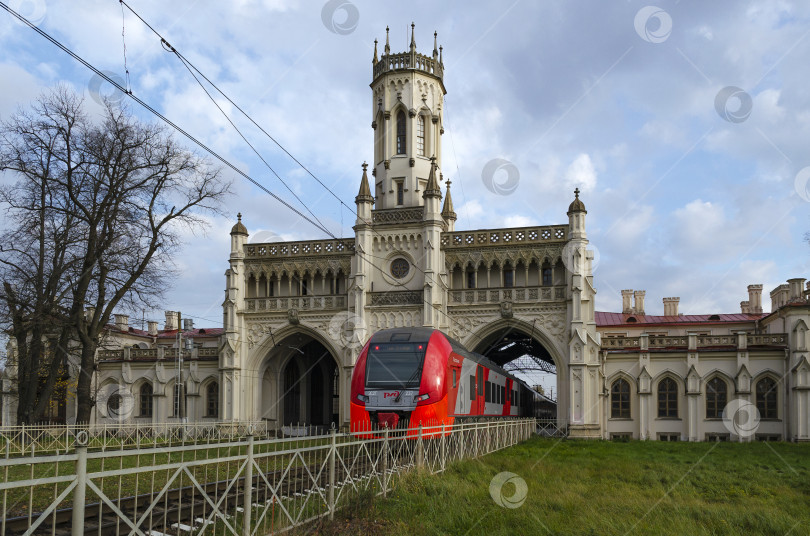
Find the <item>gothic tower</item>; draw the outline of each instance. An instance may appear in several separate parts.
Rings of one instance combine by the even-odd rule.
[[[432,166],[430,158],[435,156],[437,169],[441,169],[441,143],[443,111],[443,97],[446,93],[443,81],[443,62],[434,31],[434,48],[431,56],[417,53],[414,32],[414,24],[412,24],[410,47],[408,52],[391,53],[387,28],[384,52],[378,59],[376,39],[373,61],[372,102],[372,127],[374,131],[373,195],[376,209],[386,209],[421,206]]]

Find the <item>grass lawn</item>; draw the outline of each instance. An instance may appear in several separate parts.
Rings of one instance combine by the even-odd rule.
[[[321,523],[307,531],[328,534],[430,535],[441,534],[499,535],[550,534],[648,534],[701,535],[749,534],[798,535],[810,534],[810,445],[781,443],[717,443],[617,442],[535,439],[479,459],[455,463],[440,475],[410,473],[399,480],[387,499],[367,497],[365,502],[338,515],[333,523]],[[525,480],[527,488],[525,502],[517,508],[500,507],[490,495],[490,484],[496,475],[507,470]],[[502,496],[508,500],[518,490],[512,482],[502,487]]]

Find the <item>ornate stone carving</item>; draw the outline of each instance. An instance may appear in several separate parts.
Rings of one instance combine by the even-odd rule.
[[[509,319],[513,317],[513,310],[511,301],[504,301],[500,303],[500,313],[501,317],[505,319]]]
[[[418,208],[378,210],[372,211],[372,215],[373,223],[377,224],[412,223],[421,222],[423,217],[423,209],[419,206]]]
[[[390,292],[380,292],[370,293],[372,306],[397,305],[408,305],[423,304],[423,293],[420,291],[392,291]]]
[[[294,325],[298,325],[300,322],[299,316],[299,312],[297,309],[293,308],[288,310],[288,320],[290,324]]]

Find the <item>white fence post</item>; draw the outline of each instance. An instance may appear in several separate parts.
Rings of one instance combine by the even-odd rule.
[[[252,495],[253,488],[252,484],[253,476],[254,450],[254,440],[252,426],[250,426],[248,432],[247,457],[247,461],[245,473],[244,496],[244,513],[243,536],[251,536],[252,532],[251,528],[252,516]]]
[[[442,423],[441,438],[441,466],[442,472],[446,467],[446,452],[445,429],[445,423]]]
[[[331,445],[329,453],[329,489],[328,496],[329,518],[331,521],[334,517],[335,507],[335,498],[334,498],[336,471],[336,430],[333,425],[331,432]]]
[[[423,438],[422,425],[420,421],[418,432],[417,455],[416,464],[417,462],[417,468],[421,469],[424,464],[424,453]]]
[[[382,492],[384,497],[387,497],[387,488],[388,460],[388,449],[389,429],[386,424],[384,431],[383,446],[382,454],[383,458],[382,462],[382,469],[383,475],[382,482],[383,488]]]
[[[86,431],[82,430],[76,433],[75,445],[77,456],[75,468],[76,474],[76,486],[74,489],[72,509],[72,519],[71,536],[84,536],[84,526],[85,504],[87,477],[87,447],[88,435]]]

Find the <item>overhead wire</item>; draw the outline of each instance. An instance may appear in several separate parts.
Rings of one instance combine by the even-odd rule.
[[[229,168],[262,190],[284,206],[328,236],[342,244],[347,245],[343,239],[337,237],[324,226],[310,218],[248,174],[241,170],[225,158],[138,97],[128,88],[123,86],[64,45],[58,40],[28,20],[4,2],[0,0],[0,6],[21,22],[32,29],[67,54],[136,102],[159,119],[176,130],[189,140]],[[125,6],[156,34],[161,38],[162,44],[172,47],[155,29],[122,0],[118,1]],[[281,147],[284,151],[344,205],[348,208],[346,204],[286,150]],[[435,284],[442,286],[441,281],[434,278],[415,264],[410,264],[425,276],[431,278]],[[355,253],[362,257],[385,260],[385,258],[364,252],[360,253],[355,248]],[[373,262],[368,263],[380,273],[385,274],[384,270]],[[445,311],[434,309],[449,320],[454,321]],[[433,304],[423,298],[422,302],[426,305],[433,308]],[[241,109],[226,96],[225,98],[243,113]],[[472,333],[472,329],[461,326],[467,333]],[[179,59],[185,63],[183,56],[177,53]],[[403,284],[395,282],[395,286],[404,287]],[[271,137],[276,144],[282,147],[275,139]],[[206,76],[199,74],[208,81]]]
[[[176,130],[192,142],[238,174],[252,183],[256,186],[318,229],[331,236],[330,232],[312,220],[289,203],[233,164],[195,137],[152,107],[129,90],[121,85],[115,80],[82,58],[49,34],[32,23],[9,6],[4,2],[0,1],[0,6],[16,18],[89,69],[123,93],[127,95],[145,109]]]

